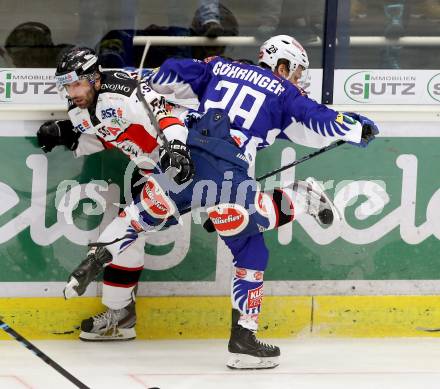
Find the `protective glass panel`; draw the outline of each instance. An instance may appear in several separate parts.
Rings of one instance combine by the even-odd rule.
[[[0,67],[7,68],[16,67],[53,68],[60,53],[67,48],[79,45],[95,48],[99,54],[105,67],[138,67],[143,47],[132,45],[133,36],[176,36],[199,37],[246,36],[251,38],[243,45],[233,45],[226,41],[222,46],[210,45],[189,46],[180,44],[153,45],[144,65],[152,67],[158,66],[169,56],[204,58],[213,55],[222,55],[237,59],[245,59],[256,62],[258,58],[258,48],[263,41],[274,35],[281,34],[292,35],[302,43],[308,52],[312,68],[321,67],[321,50],[325,0],[317,0],[306,2],[302,0],[254,0],[250,1],[226,0],[221,2],[214,0],[68,0],[35,0],[31,2],[22,0],[3,0],[0,16]]]
[[[336,68],[345,69],[438,69],[440,65],[438,53],[440,46],[440,0],[340,0],[338,8],[338,22],[337,33],[338,43],[336,55]]]

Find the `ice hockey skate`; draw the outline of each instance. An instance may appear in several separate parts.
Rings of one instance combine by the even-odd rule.
[[[300,209],[305,213],[310,215],[316,219],[321,225],[331,225],[335,220],[342,220],[341,215],[333,203],[327,195],[323,186],[311,176],[304,181],[296,181],[293,185],[294,196],[296,209]]]
[[[81,326],[81,332],[79,338],[84,341],[123,341],[135,339],[136,335],[135,329],[136,319],[135,303],[133,300],[129,305],[124,308],[115,310],[109,308],[105,311],[82,321]]]
[[[280,349],[276,346],[267,344],[260,341],[256,338],[255,332],[242,326],[238,323],[240,316],[240,311],[233,309],[232,312],[232,321],[231,334],[228,346],[230,357],[227,363],[227,366],[232,369],[268,369],[273,368],[279,365]]]
[[[80,264],[71,274],[63,292],[65,299],[67,299],[83,295],[89,284],[96,279],[103,269],[105,265],[112,260],[112,256],[106,248],[102,247],[99,247],[95,250],[90,250],[85,260],[83,260]]]

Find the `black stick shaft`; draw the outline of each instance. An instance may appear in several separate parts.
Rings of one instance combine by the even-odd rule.
[[[162,146],[163,146],[171,161],[174,161],[174,156],[171,151],[169,143],[165,135],[159,127],[157,120],[147,101],[145,99],[143,95],[142,91],[140,87],[142,71],[146,57],[150,47],[150,41],[147,41],[145,46],[139,67],[138,74],[137,95],[145,109],[152,125],[156,132],[158,137],[162,142]]]
[[[37,356],[67,379],[79,388],[82,389],[91,389],[72,375],[61,366],[45,354],[21,335],[0,319],[0,328],[31,351]]]
[[[301,158],[287,165],[280,167],[280,168],[261,176],[256,178],[256,181],[260,181],[271,176],[288,169],[299,164],[312,158],[318,155],[335,148],[346,143],[344,140],[340,140],[338,141],[320,149]]]

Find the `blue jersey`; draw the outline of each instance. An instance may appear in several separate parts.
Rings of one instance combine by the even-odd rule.
[[[289,81],[274,75],[271,71],[258,66],[233,62],[220,57],[215,57],[207,61],[187,59],[167,59],[151,79],[152,88],[162,94],[174,94],[178,103],[180,99],[197,98],[199,102],[198,112],[204,112],[209,108],[219,108],[227,111],[232,125],[232,135],[241,146],[254,142],[255,149],[263,148],[273,143],[276,138],[295,140],[304,137],[319,137],[322,142],[317,147],[342,139],[356,143],[360,143],[362,128],[361,124],[352,118],[339,113],[309,98]]]

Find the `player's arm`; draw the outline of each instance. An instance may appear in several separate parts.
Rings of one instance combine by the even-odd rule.
[[[73,151],[75,157],[79,157],[85,155],[89,155],[103,150],[109,147],[96,136],[89,134],[82,134],[74,129],[72,122],[69,120],[58,120],[56,121],[48,121],[42,124],[37,132],[37,140],[40,147],[45,153],[52,151],[54,147],[62,145]]]
[[[296,92],[296,89],[289,89],[284,98],[283,106],[284,128],[288,127],[289,123],[293,120],[319,136],[325,138],[329,143],[339,140],[344,140],[352,144],[364,147],[380,132],[373,121],[365,117],[355,113],[341,113],[331,109],[326,106]],[[285,132],[284,137],[290,138]]]
[[[174,94],[177,100],[184,99],[198,98],[202,95],[206,85],[208,83],[211,76],[212,65],[215,61],[208,63],[202,61],[191,59],[167,59],[161,66],[150,78],[150,84],[153,90],[161,94],[169,95]]]
[[[159,153],[161,169],[165,171],[175,167],[179,174],[173,177],[176,183],[182,184],[190,180],[194,175],[194,168],[189,149],[186,143],[188,131],[185,125],[178,117],[181,112],[174,112],[173,106],[166,101],[164,96],[154,91],[145,83],[141,83],[140,90],[145,100],[148,104],[157,122],[159,129],[164,135],[169,144],[169,150],[165,149],[160,137],[156,138],[160,146]],[[140,119],[142,123],[147,117],[143,108],[136,112],[137,116],[141,112],[143,112],[144,119]]]
[[[142,93],[143,97],[148,104],[157,122],[159,128],[169,142],[177,140],[185,144],[188,135],[188,131],[185,125],[173,111],[173,106],[167,102],[163,95],[153,90],[148,83],[142,82],[135,96],[131,97],[136,99],[136,103],[129,106],[132,107],[133,122],[144,123],[147,127],[151,127],[152,124],[149,125],[149,119],[144,107],[141,103],[138,93]],[[161,143],[160,139],[158,136],[157,140],[160,145]]]

